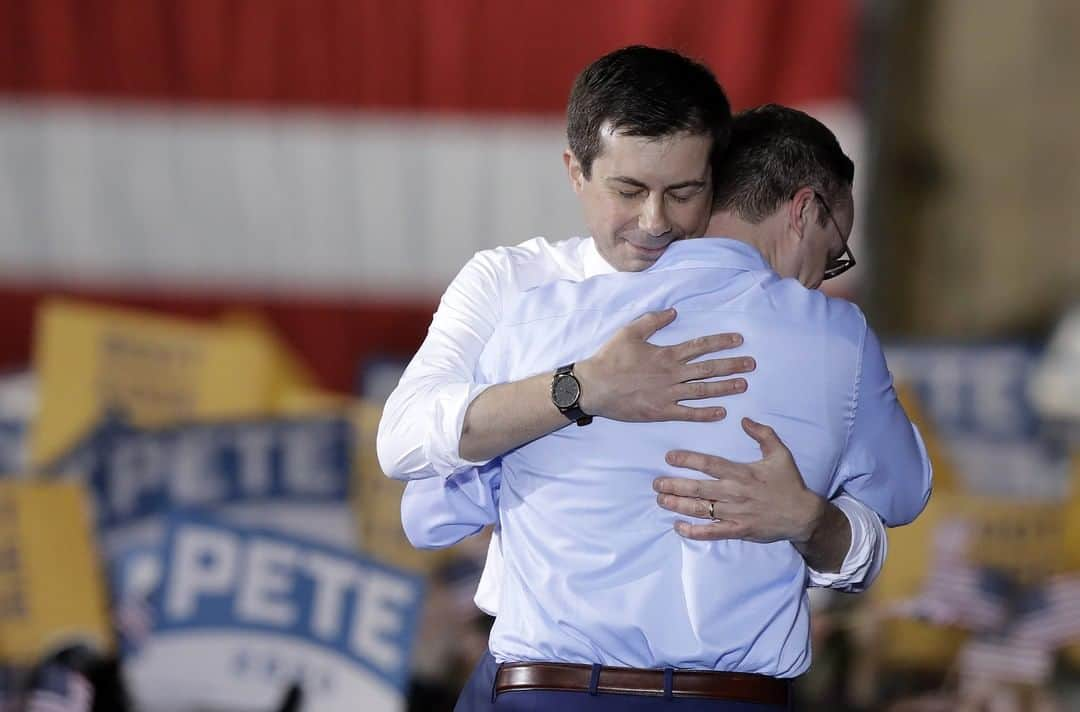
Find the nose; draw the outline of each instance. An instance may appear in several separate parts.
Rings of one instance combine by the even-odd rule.
[[[658,237],[663,235],[670,231],[671,227],[665,208],[663,194],[651,194],[643,204],[639,219],[639,228],[651,236]]]

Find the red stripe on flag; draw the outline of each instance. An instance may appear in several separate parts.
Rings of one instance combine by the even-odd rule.
[[[204,0],[178,3],[171,0],[0,0],[0,92],[28,95],[60,95],[135,100],[467,112],[562,113],[572,78],[584,65],[606,51],[634,42],[673,47],[709,63],[739,107],[773,101],[795,104],[850,97],[853,81],[856,4],[851,0],[627,0],[614,4],[607,0],[408,0]]]

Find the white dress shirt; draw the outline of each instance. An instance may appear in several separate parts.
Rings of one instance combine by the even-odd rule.
[[[661,346],[718,330],[739,332],[759,363],[750,390],[721,400],[731,415],[719,423],[627,423],[598,418],[588,427],[566,427],[502,455],[499,516],[503,570],[497,616],[489,649],[498,661],[559,661],[650,668],[714,669],[790,677],[804,672],[810,661],[806,563],[788,541],[760,544],[739,540],[700,542],[679,537],[672,525],[679,516],[656,506],[650,483],[659,474],[687,474],[662,465],[665,452],[692,442],[709,442],[716,451],[735,461],[758,460],[758,445],[738,427],[741,415],[771,425],[790,449],[808,487],[829,499],[844,490],[869,505],[891,526],[909,522],[926,506],[932,473],[921,440],[896,399],[879,344],[856,306],[779,278],[752,247],[729,239],[698,239],[676,243],[646,272],[602,274],[583,281],[553,281],[503,302],[500,320],[476,365],[477,382],[507,382],[586,357],[610,339],[615,331],[642,313],[675,306],[680,316],[651,339]]]
[[[426,338],[385,405],[377,436],[377,450],[382,470],[391,477],[410,480],[401,506],[404,528],[413,544],[424,549],[447,546],[497,520],[496,495],[499,472],[498,463],[472,462],[460,458],[458,448],[465,411],[472,400],[491,384],[477,379],[478,358],[503,316],[504,308],[525,292],[555,281],[576,282],[615,271],[597,251],[592,238],[577,238],[555,243],[539,237],[516,246],[480,251],[468,262],[445,292]],[[850,497],[840,496],[832,501],[847,515],[852,529],[851,544],[840,571],[825,573],[809,569],[810,585],[853,591],[864,589],[877,577],[886,556],[887,538],[877,514]],[[475,603],[493,616],[497,613],[502,569],[499,534],[494,534]],[[682,443],[682,447],[715,453],[709,441]]]

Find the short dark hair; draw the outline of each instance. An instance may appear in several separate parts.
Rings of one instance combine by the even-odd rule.
[[[714,166],[727,147],[731,124],[731,109],[726,95],[710,70],[705,66],[674,51],[636,45],[616,50],[594,61],[579,74],[572,87],[567,107],[567,134],[570,149],[581,165],[585,178],[591,179],[591,166],[601,150],[601,129],[607,124],[620,133],[626,135],[659,138],[682,132],[713,136],[713,146],[709,161]]]
[[[821,195],[831,207],[848,201],[854,175],[854,164],[841,148],[834,134],[823,123],[803,112],[773,103],[741,112],[734,117],[730,144],[722,159],[714,164],[714,210],[733,210],[743,219],[753,223],[761,222],[803,187],[810,187]],[[821,221],[828,219],[822,210]]]

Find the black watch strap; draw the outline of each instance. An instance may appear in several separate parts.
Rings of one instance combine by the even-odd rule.
[[[586,414],[579,406],[580,394],[580,383],[573,371],[574,363],[557,368],[552,381],[552,400],[561,413],[579,426],[585,426],[592,422],[593,416]],[[577,386],[577,396],[571,404],[561,405],[556,397],[556,388],[560,380],[566,378],[572,379]]]
[[[593,416],[585,414],[579,406],[574,406],[563,411],[567,418],[575,422],[579,426],[584,426],[589,424],[593,421]]]

